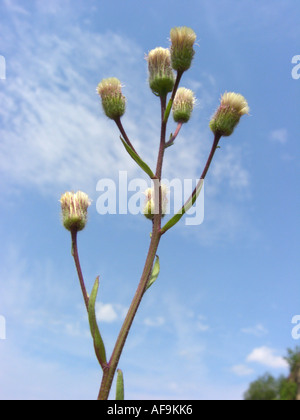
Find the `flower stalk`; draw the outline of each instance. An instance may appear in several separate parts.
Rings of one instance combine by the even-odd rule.
[[[89,299],[88,294],[86,290],[85,284],[81,268],[78,251],[77,240],[77,231],[71,231],[72,250],[72,254],[77,272],[84,300],[86,308],[88,311]]]

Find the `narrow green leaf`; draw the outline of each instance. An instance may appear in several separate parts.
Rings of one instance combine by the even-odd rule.
[[[177,224],[182,217],[184,213],[185,212],[177,212],[163,227],[161,230],[162,233],[164,233],[171,228],[176,224]]]
[[[106,362],[106,354],[104,345],[97,323],[95,309],[95,304],[98,292],[99,284],[99,277],[97,277],[94,284],[89,300],[88,309],[88,315],[91,333],[93,338],[95,351],[98,360],[101,365]]]
[[[184,205],[167,223],[162,227],[161,231],[162,235],[164,233],[171,228],[176,224],[177,224],[184,214],[190,209],[197,199],[201,191],[203,184],[204,180],[200,179],[193,194],[192,195],[187,201]]]
[[[147,289],[151,287],[151,285],[157,280],[160,270],[160,263],[159,258],[157,255],[156,258],[152,272],[148,282],[145,290],[149,290]]]
[[[119,368],[117,371],[116,394],[116,400],[124,400],[124,382],[123,373]]]
[[[120,138],[126,150],[132,158],[151,179],[154,179],[155,177],[154,173],[152,171],[148,165],[141,159],[139,155],[134,152],[130,146],[126,143],[124,139],[120,136]]]
[[[173,103],[173,101],[174,100],[170,99],[166,108],[164,115],[164,122],[166,123],[168,120],[172,107]]]

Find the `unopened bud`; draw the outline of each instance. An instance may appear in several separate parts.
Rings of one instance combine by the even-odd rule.
[[[175,122],[180,123],[187,123],[191,116],[195,102],[195,99],[193,91],[182,87],[177,90],[172,109],[173,109],[173,118]]]
[[[194,44],[196,40],[196,35],[194,31],[190,28],[186,27],[175,27],[170,30],[171,46],[171,60],[173,69],[178,71],[183,72],[189,69],[191,65],[195,52],[193,48]]]
[[[223,136],[230,136],[233,132],[239,121],[241,116],[249,113],[249,108],[248,104],[246,100],[241,94],[237,94],[232,92],[227,92],[222,95],[220,105],[212,118],[210,122],[210,127],[212,131],[216,134]]]
[[[146,197],[146,202],[143,211],[145,217],[151,220],[154,218],[154,215],[159,213],[159,205],[157,201],[156,203],[155,197],[155,193],[154,188],[148,188],[144,193]],[[161,185],[161,198],[162,214],[162,218],[166,214],[168,201],[167,195],[168,193],[168,189],[165,185]]]
[[[62,217],[62,221],[65,228],[70,231],[79,231],[83,230],[86,224],[87,220],[87,210],[91,202],[87,194],[80,191],[76,192],[78,193],[67,192],[61,196],[60,202],[61,202]]]
[[[159,47],[150,51],[146,59],[148,63],[149,77],[149,83],[150,87],[154,94],[163,97],[168,93],[172,91],[174,84],[174,75],[171,67],[171,63],[170,50]]]
[[[102,102],[103,109],[107,117],[114,120],[121,117],[125,112],[126,104],[126,100],[122,93],[121,88],[121,83],[118,79],[113,77],[114,78],[110,78],[104,79],[98,84],[97,91],[101,98]]]

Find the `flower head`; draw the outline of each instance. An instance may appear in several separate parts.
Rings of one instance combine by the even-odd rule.
[[[79,191],[77,193],[69,192],[64,193],[61,197],[60,202],[61,202],[62,218],[63,224],[66,229],[70,231],[79,231],[83,230],[86,224],[87,220],[87,210],[91,203],[91,202],[87,194],[83,192]]]
[[[161,96],[165,96],[172,91],[174,84],[174,75],[171,66],[171,61],[170,50],[159,47],[150,51],[146,58],[148,63],[149,77],[149,83],[150,87],[154,94]]]
[[[210,122],[210,127],[214,134],[218,134],[222,136],[227,136],[231,135],[238,123],[241,117],[242,116],[249,113],[249,107],[247,102],[245,98],[240,94],[232,92],[227,92],[222,95],[220,105],[212,118]]]
[[[190,28],[186,27],[175,27],[170,30],[171,46],[171,60],[173,69],[178,71],[183,72],[189,69],[191,65],[195,52],[193,48],[194,44],[196,40],[196,35],[194,31]]]
[[[121,88],[121,82],[116,78],[112,77],[112,78],[103,79],[97,86],[97,92],[101,98],[102,102],[103,109],[108,118],[115,120],[116,118],[120,118],[125,112],[126,104],[126,100],[122,93]]]
[[[181,87],[177,91],[174,100],[172,110],[173,108],[173,117],[175,122],[187,123],[191,116],[195,102],[195,98],[194,94],[192,90]]]
[[[146,197],[145,204],[143,211],[145,217],[153,221],[154,215],[159,213],[159,209],[158,200],[156,200],[154,188],[149,188],[143,193]],[[167,186],[166,186],[162,184],[161,187],[161,197],[162,215],[163,218],[166,213],[167,209],[168,197],[167,199],[168,190]]]

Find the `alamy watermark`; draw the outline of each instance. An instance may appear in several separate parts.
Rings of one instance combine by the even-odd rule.
[[[0,55],[0,80],[5,80],[6,78],[6,61],[4,57],[5,56]]]
[[[0,315],[0,340],[5,340],[6,338],[6,320],[4,316]]]
[[[300,339],[300,315],[294,315],[291,322],[293,323],[291,324],[296,324],[292,329],[292,338],[296,340]]]
[[[107,214],[130,214],[135,215],[142,214],[145,206],[145,191],[149,188],[149,184],[145,179],[139,178],[134,178],[129,181],[127,171],[119,171],[118,182],[112,179],[106,178],[99,180],[96,186],[96,191],[101,192],[96,202],[96,208],[98,213],[102,215]],[[161,179],[161,185],[166,187],[168,194],[168,200],[165,213],[167,215],[172,215],[180,210],[184,204],[192,194],[198,182],[198,180],[175,178],[171,180],[165,179]],[[191,226],[200,225],[204,219],[204,185],[203,185],[199,196],[194,205],[186,212],[185,219],[185,224]],[[155,186],[151,185],[152,189]],[[156,182],[154,179],[153,184]]]
[[[292,73],[291,71],[292,77],[293,79],[298,80],[300,77],[300,55],[296,55],[292,57],[292,64],[296,64],[292,69]]]

